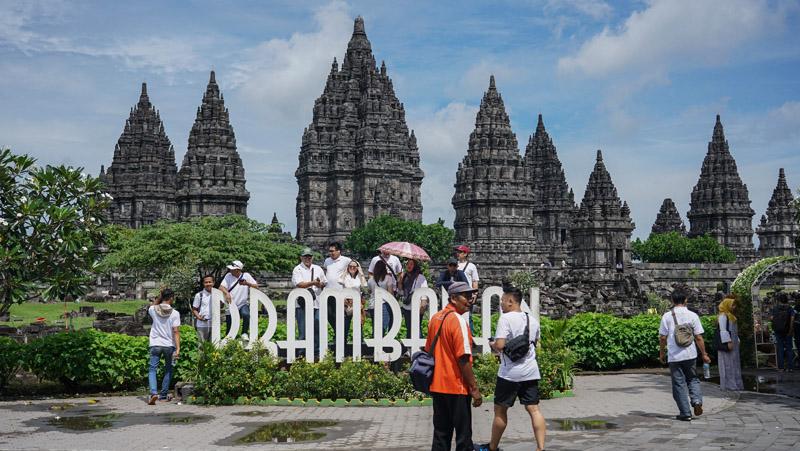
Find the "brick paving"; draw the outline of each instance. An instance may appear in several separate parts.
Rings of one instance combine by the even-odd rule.
[[[367,450],[374,449],[407,450],[429,449],[432,432],[430,407],[267,407],[245,406],[206,407],[172,403],[149,406],[137,397],[107,397],[92,405],[88,399],[0,403],[0,449],[105,450],[217,449],[322,450],[330,449]],[[730,395],[722,392],[713,384],[703,383],[705,414],[690,423],[675,421],[676,408],[672,399],[668,376],[656,374],[620,374],[578,377],[574,397],[543,401],[541,407],[548,422],[547,449],[572,450],[621,450],[666,449],[726,450],[739,449],[800,450],[800,400],[779,396],[748,393]],[[318,441],[292,444],[233,445],[236,439],[266,422],[301,420],[335,420],[340,424],[326,430],[327,435]],[[509,411],[509,425],[501,445],[507,451],[535,449],[528,416],[520,406]],[[81,432],[61,430],[49,424],[56,416],[118,413],[118,417],[110,416],[115,427]],[[476,442],[488,441],[492,417],[491,404],[473,410],[474,438]],[[560,430],[558,419],[595,419],[612,423],[613,429],[582,431]],[[74,409],[50,410],[50,406],[74,402]],[[193,423],[183,424],[187,415],[203,416]],[[258,412],[260,416],[240,416],[242,412]]]

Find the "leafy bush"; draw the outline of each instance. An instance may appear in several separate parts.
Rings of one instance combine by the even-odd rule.
[[[646,262],[663,263],[733,263],[736,259],[735,254],[724,246],[718,243],[713,237],[706,235],[691,238],[683,236],[678,231],[658,234],[651,234],[647,240],[643,241],[638,238],[631,244],[634,257]]]
[[[23,353],[23,345],[7,337],[0,337],[0,390],[4,389],[8,383],[14,376],[21,366]]]
[[[354,229],[346,240],[345,246],[362,258],[369,258],[375,255],[377,248],[386,242],[399,241],[407,241],[422,246],[435,261],[443,261],[452,256],[455,231],[444,226],[444,221],[440,219],[437,223],[425,225],[418,221],[404,220],[388,215],[382,215],[373,219],[364,226]]]

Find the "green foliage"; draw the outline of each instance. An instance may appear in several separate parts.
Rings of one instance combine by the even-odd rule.
[[[647,240],[643,241],[638,238],[631,243],[633,257],[646,262],[663,263],[732,263],[736,261],[735,254],[719,243],[712,237],[707,235],[690,238],[681,235],[678,231],[658,234],[651,234]]]
[[[0,314],[6,313],[12,305],[40,296],[48,300],[79,297],[85,293],[92,278],[91,272],[98,259],[98,247],[104,239],[103,212],[108,205],[110,196],[102,192],[102,185],[98,178],[83,175],[80,168],[61,166],[37,167],[34,159],[26,155],[15,155],[8,149],[0,149]]]
[[[445,227],[442,220],[433,224],[424,225],[419,221],[404,220],[388,215],[382,215],[373,219],[363,227],[356,228],[348,237],[345,244],[346,248],[356,253],[359,257],[364,259],[374,256],[378,247],[388,242],[399,241],[405,241],[414,243],[425,249],[434,261],[443,261],[452,256],[455,234],[454,230]]]
[[[7,337],[0,337],[0,392],[4,389],[17,372],[22,364],[23,350],[23,345]]]
[[[473,371],[477,381],[479,389],[482,395],[485,396],[494,392],[496,384],[497,376],[500,364],[499,360],[499,356],[491,353],[485,353],[480,355],[475,356],[473,362]]]
[[[647,313],[653,314],[662,315],[672,307],[672,302],[669,300],[662,297],[657,294],[652,292],[647,293],[648,306]]]
[[[536,272],[530,271],[515,271],[510,276],[510,280],[513,285],[522,291],[522,292],[526,297],[531,288],[538,287],[540,283],[539,276]]]

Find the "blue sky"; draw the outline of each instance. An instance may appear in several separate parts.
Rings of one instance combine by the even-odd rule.
[[[630,204],[639,237],[647,235],[663,198],[673,197],[684,220],[717,114],[721,114],[727,137],[755,211],[754,228],[764,212],[782,166],[793,190],[800,184],[800,6],[795,1],[723,0],[695,1],[674,0],[611,2],[599,0],[544,0],[484,2],[260,1],[109,2],[1,0],[0,9],[0,145],[34,155],[43,163],[80,165],[97,175],[101,164],[108,166],[129,110],[137,101],[141,82],[146,80],[151,100],[159,110],[180,165],[210,69],[214,68],[230,111],[251,194],[249,216],[267,222],[274,211],[293,233],[297,187],[294,176],[303,128],[310,123],[314,99],[320,95],[333,58],[343,56],[355,16],[363,15],[377,61],[385,60],[399,98],[405,105],[409,126],[416,130],[425,177],[423,184],[424,221],[431,222],[442,216],[451,226],[454,213],[450,204],[457,164],[465,155],[477,108],[492,73],[504,99],[522,152],[541,112],[578,200],[582,197],[597,149],[601,149],[620,196]]]

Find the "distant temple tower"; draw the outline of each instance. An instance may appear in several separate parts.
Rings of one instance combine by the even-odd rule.
[[[651,234],[656,234],[672,232],[677,232],[682,235],[686,235],[686,231],[685,226],[675,205],[671,198],[665,198],[661,206],[651,230]]]
[[[297,223],[297,239],[312,246],[323,246],[331,240],[343,241],[353,229],[382,214],[389,214],[403,219],[422,221],[422,206],[420,192],[423,174],[419,166],[419,152],[413,131],[409,133],[403,105],[396,96],[384,62],[378,69],[365,31],[364,20],[358,16],[341,68],[334,59],[323,93],[315,102],[312,122],[303,134],[298,168],[295,173],[298,184],[296,205]]]
[[[236,145],[236,140],[227,109],[215,79],[215,72],[211,71],[209,81],[189,137],[188,146],[177,180],[177,196],[178,214],[180,218],[232,214],[246,215],[248,202],[250,195],[245,186],[245,172]]]
[[[787,184],[784,169],[780,167],[777,185],[769,202],[766,214],[762,216],[760,224],[756,231],[759,237],[759,253],[761,257],[786,256],[793,256],[798,255],[796,241],[800,233],[800,228],[795,217],[796,212],[793,207],[794,198],[790,189]]]
[[[479,266],[483,263],[496,269],[503,267],[505,271],[521,270],[522,265],[532,263],[535,243],[530,175],[519,152],[517,139],[511,128],[502,98],[496,89],[494,76],[491,76],[488,90],[484,94],[476,117],[475,128],[470,136],[467,154],[458,167],[452,203],[456,213],[454,223],[456,243],[465,243],[473,247],[473,259]]]
[[[573,217],[577,209],[574,199],[574,194],[567,184],[565,174],[557,154],[556,148],[545,127],[540,113],[535,133],[530,137],[525,154],[525,163],[529,169],[532,185],[533,201],[532,210],[535,236],[538,252],[555,265],[570,258],[571,239],[570,232]]]
[[[573,266],[580,268],[597,268],[614,269],[618,263],[622,263],[625,269],[630,263],[630,238],[635,226],[630,217],[630,210],[626,202],[621,202],[609,173],[604,164],[601,151],[598,149],[594,169],[590,176],[579,210],[575,218],[572,230],[573,254]]]
[[[142,87],[139,102],[132,109],[123,131],[116,145],[112,163],[106,172],[101,166],[100,178],[113,198],[108,214],[110,222],[135,228],[152,223],[160,219],[176,219],[175,187],[177,171],[174,150],[166,134],[159,113],[151,103],[148,96],[146,83],[142,83]]]
[[[753,233],[752,220],[754,212],[750,205],[747,187],[740,178],[735,161],[730,153],[728,143],[725,138],[719,114],[717,115],[712,140],[708,145],[708,151],[703,162],[699,179],[691,194],[690,210],[687,214],[690,224],[689,236],[708,234],[714,237],[718,242],[731,250],[741,260],[746,261],[756,259],[756,254],[752,240]]]

